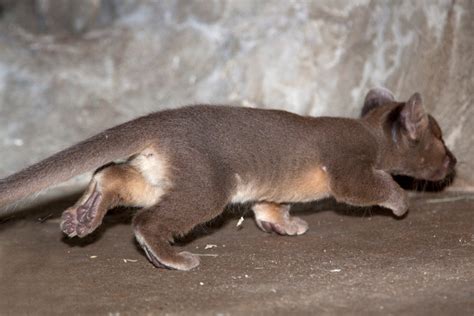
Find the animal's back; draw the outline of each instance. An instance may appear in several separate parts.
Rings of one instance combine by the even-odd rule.
[[[337,160],[339,156],[343,159],[349,154],[352,158],[371,156],[375,160],[377,142],[373,134],[358,120],[345,118],[325,117],[314,118],[301,116],[287,111],[221,106],[208,106],[204,105],[187,107],[172,111],[156,113],[160,116],[157,126],[157,133],[160,142],[165,141],[166,145],[183,154],[191,154],[195,152],[205,153],[223,163],[229,163],[236,168],[251,169],[273,168],[280,164],[293,169],[299,165],[316,161],[329,163],[333,160]]]

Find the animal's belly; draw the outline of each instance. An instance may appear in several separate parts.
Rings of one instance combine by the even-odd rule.
[[[326,167],[319,166],[298,174],[288,177],[284,180],[276,183],[267,183],[257,180],[244,180],[238,175],[236,175],[236,184],[231,201],[233,203],[242,203],[252,201],[269,201],[278,203],[282,203],[286,202],[291,203],[312,201],[324,198],[330,196],[329,183]]]

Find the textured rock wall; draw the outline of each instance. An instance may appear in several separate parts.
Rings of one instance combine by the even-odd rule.
[[[460,159],[458,187],[468,187],[474,184],[473,108],[474,80],[474,2],[437,0],[415,1],[259,1],[255,0],[211,1],[180,1],[86,0],[79,2],[62,0],[10,1],[2,0],[0,6],[0,148],[1,155],[0,176],[5,176],[56,151],[112,125],[151,111],[192,103],[219,103],[288,109],[302,114],[358,116],[365,93],[372,86],[385,85],[403,100],[416,91],[422,92],[427,108],[440,120],[448,144]]]

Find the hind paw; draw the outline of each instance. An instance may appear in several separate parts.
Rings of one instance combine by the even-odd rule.
[[[196,267],[200,264],[200,260],[198,256],[186,251],[176,253],[167,242],[161,242],[157,240],[154,242],[147,242],[143,236],[136,230],[135,235],[138,242],[144,251],[148,259],[155,267],[175,270],[188,271]]]
[[[173,258],[170,258],[166,261],[157,257],[147,246],[141,247],[143,248],[148,259],[155,267],[159,268],[163,268],[167,269],[174,270],[188,271],[198,266],[200,263],[199,257],[189,252],[184,251],[179,253],[175,254]]]
[[[70,208],[63,212],[60,226],[62,231],[69,237],[75,237],[73,236],[83,237],[91,233],[100,225],[103,216],[100,216],[99,211],[99,205],[103,195],[97,191],[93,191],[84,203]]]

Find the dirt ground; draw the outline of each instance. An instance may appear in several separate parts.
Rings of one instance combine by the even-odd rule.
[[[59,314],[78,315],[128,315],[195,314],[218,315],[255,314],[287,315],[292,314],[335,314],[474,315],[474,195],[456,193],[432,194],[412,195],[410,212],[404,219],[396,219],[384,210],[353,209],[327,201],[319,203],[297,206],[301,217],[308,221],[310,229],[304,236],[284,237],[259,231],[250,217],[246,217],[240,229],[236,227],[240,214],[246,210],[242,207],[197,230],[194,235],[178,246],[201,255],[201,265],[191,272],[180,272],[154,268],[136,246],[130,226],[130,211],[118,210],[108,216],[101,230],[84,240],[63,238],[58,228],[60,210],[70,203],[68,199],[36,208],[34,216],[11,218],[0,224],[0,315],[52,315]]]

